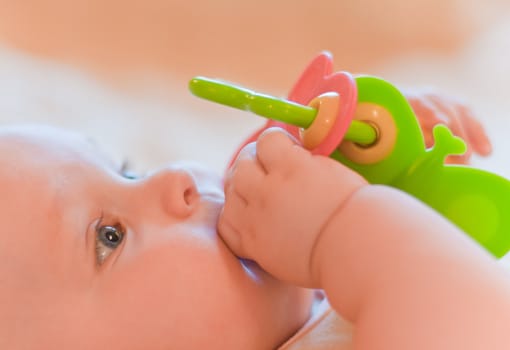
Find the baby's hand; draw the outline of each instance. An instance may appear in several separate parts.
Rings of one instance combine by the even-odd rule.
[[[406,97],[413,109],[420,123],[426,146],[430,148],[433,144],[432,130],[435,125],[441,123],[449,127],[453,134],[460,137],[466,142],[467,150],[464,155],[456,156],[448,156],[446,163],[468,164],[473,152],[482,156],[488,156],[491,152],[491,144],[482,125],[474,118],[470,109],[463,104],[451,98],[432,93],[407,93]]]
[[[313,288],[314,279],[310,271],[310,264],[315,242],[333,214],[340,209],[353,192],[367,183],[362,177],[341,164],[327,157],[312,155],[281,129],[272,128],[265,131],[255,143],[248,144],[241,152],[225,179],[225,190],[226,202],[218,224],[219,233],[230,248],[238,256],[254,260],[267,271],[279,279]]]

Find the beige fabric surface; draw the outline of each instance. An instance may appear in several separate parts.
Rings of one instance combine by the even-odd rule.
[[[348,322],[340,317],[336,312],[331,309],[326,299],[320,303],[321,304],[313,317],[290,339],[277,350],[348,350],[352,349],[352,325]]]

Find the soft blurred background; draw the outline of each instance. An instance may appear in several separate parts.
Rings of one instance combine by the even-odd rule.
[[[172,0],[0,0],[0,122],[45,122],[79,130],[93,138],[116,158],[127,158],[137,171],[178,159],[191,159],[203,162],[220,173],[237,144],[252,130],[263,123],[260,118],[200,100],[190,95],[187,89],[188,80],[197,74],[221,78],[270,94],[285,96],[303,68],[319,51],[328,50],[334,54],[336,69],[381,76],[401,87],[429,87],[465,100],[485,124],[494,144],[494,154],[488,159],[474,159],[477,165],[510,177],[510,166],[505,153],[509,148],[510,114],[510,63],[510,4],[505,0],[468,1],[462,0],[278,0],[227,0],[205,1]]]

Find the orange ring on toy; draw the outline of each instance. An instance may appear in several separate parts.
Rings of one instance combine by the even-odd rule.
[[[309,150],[313,149],[320,145],[326,138],[329,134],[337,118],[340,101],[339,93],[334,92],[327,92],[314,98],[307,106],[317,109],[317,114],[311,125],[305,129],[301,128],[299,131],[302,143],[305,148]]]
[[[377,135],[376,141],[369,145],[361,145],[345,139],[338,148],[341,153],[350,160],[359,164],[374,164],[386,158],[393,150],[396,141],[397,133],[397,129],[393,118],[389,111],[383,107],[373,103],[363,102],[357,104],[354,119],[362,121],[372,125],[375,128]]]

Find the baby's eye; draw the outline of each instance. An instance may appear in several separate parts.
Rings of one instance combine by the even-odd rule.
[[[96,228],[96,241],[95,245],[96,255],[96,260],[98,265],[102,265],[108,257],[115,249],[119,247],[125,235],[123,227],[119,224],[114,225],[101,225]]]

